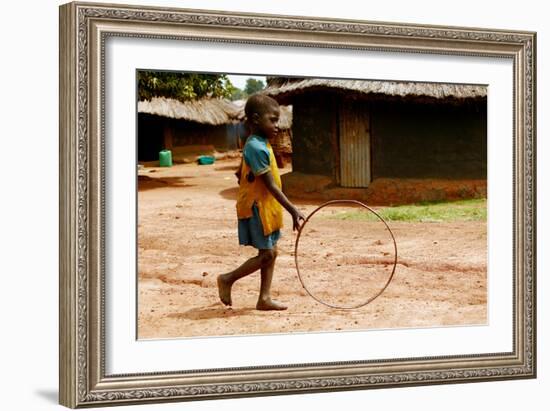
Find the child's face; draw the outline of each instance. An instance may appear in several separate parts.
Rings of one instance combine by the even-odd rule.
[[[274,104],[266,107],[263,113],[258,113],[258,115],[255,122],[259,130],[269,139],[275,138],[279,131],[278,125],[280,114],[279,106]]]

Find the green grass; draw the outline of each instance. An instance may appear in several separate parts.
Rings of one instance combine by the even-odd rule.
[[[409,205],[387,207],[376,210],[379,215],[387,221],[426,222],[479,221],[486,221],[487,217],[487,208],[486,199],[473,199],[448,202],[425,202]],[[368,212],[354,210],[342,212],[326,217],[332,219],[358,221],[376,221],[377,217],[373,214]]]

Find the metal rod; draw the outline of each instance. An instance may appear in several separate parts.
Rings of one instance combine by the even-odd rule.
[[[337,309],[356,309],[367,305],[383,293],[393,278],[396,269],[397,257],[397,247],[394,235],[387,223],[377,212],[365,204],[356,200],[331,200],[321,205],[311,212],[299,229],[295,243],[294,255],[297,274],[302,286],[309,295],[318,302],[326,306]],[[298,249],[301,233],[308,222],[315,214],[323,208],[330,205],[334,205],[335,204],[355,204],[363,207],[373,213],[386,227],[392,239],[394,247],[394,261],[391,273],[387,281],[380,291],[372,297],[367,300],[367,301],[360,304],[348,307],[344,306],[337,306],[323,301],[314,295],[310,291],[306,286],[301,276],[299,266],[298,258],[299,254]]]

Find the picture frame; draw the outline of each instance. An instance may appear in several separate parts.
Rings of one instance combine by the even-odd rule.
[[[59,274],[60,404],[72,408],[152,402],[181,401],[265,395],[288,394],[531,378],[536,376],[536,33],[530,32],[287,16],[73,2],[60,6],[60,146],[60,270]],[[106,199],[107,174],[105,168],[108,147],[105,143],[105,103],[109,85],[105,82],[106,42],[111,38],[126,38],[256,45],[260,47],[274,46],[388,52],[406,55],[496,58],[512,62],[513,75],[509,82],[513,97],[511,162],[512,232],[512,295],[508,297],[512,311],[511,350],[471,354],[422,356],[278,364],[252,365],[163,371],[147,370],[137,373],[106,373],[108,318],[105,314],[107,257],[106,209],[111,206]]]

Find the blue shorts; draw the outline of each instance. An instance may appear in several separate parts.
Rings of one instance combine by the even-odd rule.
[[[273,249],[281,235],[279,230],[274,231],[267,236],[263,234],[263,228],[256,203],[254,203],[252,208],[253,214],[251,218],[243,219],[238,219],[238,229],[239,245],[250,245],[257,249]]]

